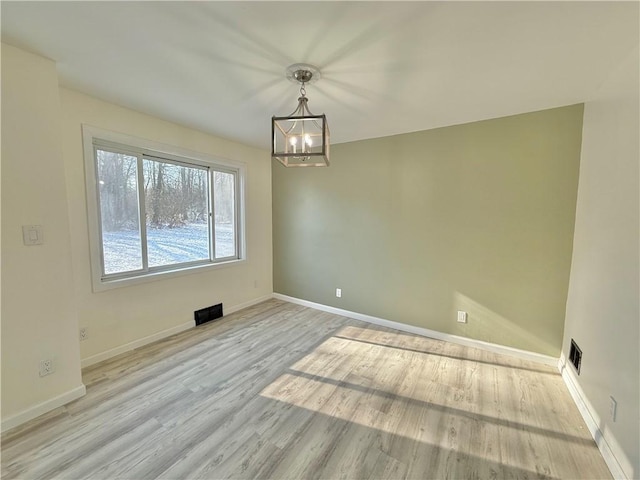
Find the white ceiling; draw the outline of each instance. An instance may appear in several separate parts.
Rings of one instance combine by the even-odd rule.
[[[327,114],[333,143],[391,135],[589,101],[606,77],[639,43],[638,2],[108,2],[1,2],[2,41],[56,60],[61,85],[196,129],[268,149],[271,115],[287,115],[297,106],[298,87],[285,79],[285,68],[292,63],[306,62],[320,67],[322,79],[306,88],[311,112]]]

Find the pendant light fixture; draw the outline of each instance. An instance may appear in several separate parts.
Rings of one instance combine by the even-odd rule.
[[[295,64],[288,67],[286,71],[289,80],[300,84],[300,95],[297,108],[289,115],[285,117],[272,116],[272,158],[277,160],[286,167],[296,167],[329,166],[329,130],[325,114],[313,115],[309,110],[305,87],[310,83],[315,83],[320,77],[320,72],[316,67],[306,64]]]

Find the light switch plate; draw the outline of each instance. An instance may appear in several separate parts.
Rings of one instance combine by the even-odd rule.
[[[22,225],[23,238],[23,242],[25,246],[39,245],[43,244],[43,231],[42,226],[38,225]]]

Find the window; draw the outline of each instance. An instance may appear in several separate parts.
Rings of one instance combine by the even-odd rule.
[[[154,151],[148,142],[105,132],[97,132],[90,127],[83,126],[85,149],[87,172],[87,188],[91,220],[94,284],[122,283],[127,280],[241,260],[240,214],[242,169],[239,165],[225,164],[193,153],[177,152],[176,148],[162,146]]]

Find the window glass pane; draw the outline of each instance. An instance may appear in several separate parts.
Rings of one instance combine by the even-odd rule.
[[[148,267],[154,267],[210,259],[209,241],[208,172],[204,169],[181,166],[155,160],[143,159],[147,235]]]
[[[101,223],[104,270],[105,275],[137,270],[143,267],[142,260],[140,226],[139,221],[137,172],[137,157],[119,153],[110,152],[98,149],[96,155]]]
[[[235,174],[223,172],[215,171],[213,175],[214,181],[214,220],[215,242],[215,258],[236,257],[236,253],[235,210]]]

